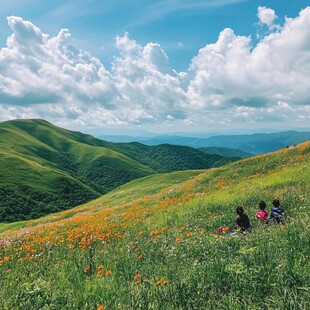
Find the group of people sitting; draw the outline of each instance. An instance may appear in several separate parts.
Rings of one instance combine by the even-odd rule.
[[[272,201],[273,207],[270,212],[269,217],[266,209],[267,207],[265,202],[263,201],[262,200],[259,204],[259,211],[255,214],[255,219],[267,224],[274,223],[281,224],[283,221],[284,209],[280,207],[280,203],[278,199],[276,199]],[[240,206],[238,206],[235,212],[239,215],[238,216],[235,222],[235,228],[239,230],[241,231],[239,232],[249,232],[251,229],[250,220],[248,216],[244,213],[244,209]]]

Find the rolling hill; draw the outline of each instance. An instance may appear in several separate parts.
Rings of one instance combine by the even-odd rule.
[[[189,147],[165,146],[152,147],[134,143],[130,144],[118,144],[100,140],[88,135],[59,128],[46,121],[33,119],[34,120],[16,120],[0,123],[0,195],[5,198],[0,201],[0,221],[7,221],[24,220],[39,217],[45,214],[70,208],[98,197],[125,183],[135,179],[160,172],[167,172],[190,169],[204,169],[226,163],[222,156],[205,154]]]
[[[308,309],[310,305],[309,279],[310,275],[310,208],[310,180],[310,141],[292,148],[250,158],[205,171],[188,171],[151,175],[132,181],[97,199],[76,208],[31,221],[0,225],[1,236],[0,269],[1,275],[0,308],[7,309],[19,308],[30,309],[52,308],[59,309],[241,309]],[[268,225],[253,220],[261,200],[266,201],[270,213],[271,200],[278,198],[287,215],[284,225]],[[235,207],[242,204],[252,223],[252,232],[244,235],[234,230]],[[18,284],[13,280],[19,277]]]
[[[135,158],[146,165],[157,171],[162,173],[176,171],[192,169],[202,169],[221,166],[221,165],[241,159],[241,157],[237,157],[230,158],[216,154],[207,154],[199,150],[190,147],[184,146],[165,144],[154,146],[147,146],[140,143],[133,142],[131,143],[118,143],[117,145],[123,153],[130,157]]]

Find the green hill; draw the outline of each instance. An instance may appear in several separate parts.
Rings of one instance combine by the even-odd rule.
[[[49,213],[69,208],[95,198],[130,180],[154,173],[155,171],[124,155],[105,147],[102,140],[97,147],[96,140],[90,136],[75,132],[68,131],[57,127],[45,121],[39,120],[17,120],[0,123],[0,192],[4,198],[0,203],[0,221],[22,220],[37,217]]]
[[[165,144],[154,146],[147,146],[143,144],[135,142],[130,143],[117,143],[117,145],[121,151],[128,156],[136,159],[148,166],[159,172],[168,172],[192,169],[203,169],[220,166],[230,162],[236,161],[241,158],[233,158],[229,159],[217,154],[207,154],[191,147],[175,145]]]
[[[206,171],[189,171],[150,175],[123,185],[111,192],[84,205],[32,221],[0,225],[0,272],[1,278],[0,309],[74,309],[215,309],[310,309],[310,279],[310,179],[310,141],[296,147],[246,159]],[[283,225],[267,224],[253,220],[260,200],[266,201],[270,213],[271,201],[275,198],[279,199],[287,217]],[[243,206],[252,223],[252,232],[244,234],[234,230],[235,210],[238,205]]]
[[[32,119],[34,120],[16,120],[0,123],[0,193],[5,199],[0,200],[0,221],[6,221],[25,220],[42,216],[42,215],[70,208],[98,197],[129,181],[155,173],[191,169],[204,169],[223,164],[221,156],[207,155],[194,149],[167,145],[155,147],[150,147],[135,143],[123,144],[112,143],[100,140],[88,135],[63,129],[43,120]]]

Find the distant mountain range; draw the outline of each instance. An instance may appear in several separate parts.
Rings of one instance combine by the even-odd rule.
[[[273,151],[306,141],[310,139],[310,132],[286,131],[285,132],[271,133],[259,133],[247,135],[221,135],[204,138],[162,135],[151,137],[141,137],[119,136],[100,136],[101,139],[117,142],[131,142],[133,141],[140,142],[146,145],[158,145],[166,143],[176,145],[182,145],[195,148],[216,147],[223,147],[242,150],[244,152],[252,154],[260,154]],[[213,151],[217,154],[222,154],[220,150],[216,151],[214,148]],[[234,155],[234,152],[230,153]]]
[[[247,158],[253,156],[253,154],[247,152],[241,151],[243,150],[238,149],[223,147],[202,147],[197,149],[207,154],[215,154],[220,155],[226,157],[234,157]]]
[[[129,181],[152,174],[182,170],[199,169],[205,169],[222,165],[236,160],[241,157],[227,157],[216,154],[208,154],[192,147],[172,145],[147,146],[140,143],[114,143],[101,140],[88,135],[59,128],[46,121],[33,119],[34,120],[16,120],[0,123],[0,221],[11,221],[35,218],[50,213],[70,208],[96,198]]]

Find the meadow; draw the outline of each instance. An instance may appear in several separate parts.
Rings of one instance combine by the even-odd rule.
[[[153,175],[130,182],[107,194],[84,205],[35,220],[0,225],[0,309],[212,309],[310,309],[310,202],[310,160],[310,141],[294,147],[240,161],[217,168],[201,171],[186,171]],[[284,225],[267,225],[253,220],[260,200],[266,200],[270,212],[271,201],[275,198],[279,199],[288,216]],[[253,228],[251,233],[245,235],[238,233],[234,234],[235,207],[242,205],[250,217]]]

